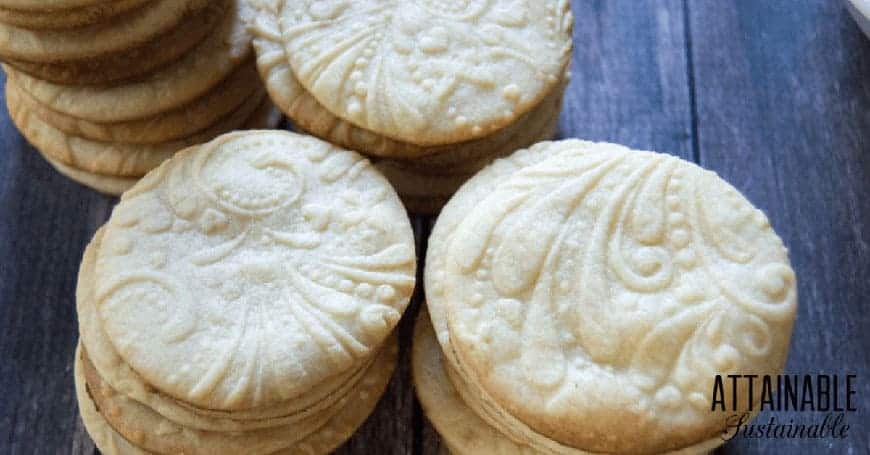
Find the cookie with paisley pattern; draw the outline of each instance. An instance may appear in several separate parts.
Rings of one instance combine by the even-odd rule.
[[[253,1],[258,13],[251,30],[263,41],[262,52],[271,54],[260,63],[265,80],[278,83],[290,73],[304,91],[331,114],[375,135],[418,146],[431,146],[461,142],[487,136],[507,126],[534,107],[557,87],[570,59],[572,19],[567,1],[551,0],[539,2],[516,0],[435,2],[425,0],[384,2],[333,0],[312,3],[294,0]],[[271,90],[287,98],[282,86]],[[284,48],[284,53],[269,51]]]
[[[725,419],[709,410],[715,374],[778,374],[785,363],[797,305],[796,280],[785,248],[764,214],[714,173],[670,155],[629,150],[622,146],[570,140],[540,144],[494,163],[461,188],[444,209],[430,239],[425,276],[427,296],[436,333],[457,378],[466,384],[468,403],[500,431],[539,450],[569,453],[573,450],[627,453],[660,453],[703,444],[722,432]]]
[[[249,409],[294,397],[371,357],[396,324],[408,302],[415,280],[414,242],[407,214],[387,181],[361,155],[341,150],[315,139],[284,132],[258,131],[225,135],[199,147],[178,153],[126,192],[108,222],[94,271],[95,302],[105,334],[124,361],[163,394],[201,408],[232,411]]]

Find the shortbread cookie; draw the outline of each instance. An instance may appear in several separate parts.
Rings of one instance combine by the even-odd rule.
[[[351,436],[372,411],[385,390],[394,370],[398,352],[397,340],[394,334],[376,356],[376,360],[351,392],[341,399],[342,406],[327,419],[325,423],[304,434],[280,427],[248,433],[232,432],[206,432],[180,427],[141,405],[102,387],[85,381],[81,357],[76,353],[76,374],[77,396],[81,407],[95,405],[86,409],[91,424],[86,426],[100,449],[109,448],[107,455],[114,453],[128,454],[123,450],[131,450],[133,454],[150,453],[147,448],[157,453],[224,454],[244,453],[249,454],[284,454],[288,455],[300,453],[323,454],[329,453]],[[91,392],[84,390],[84,383]],[[116,446],[121,452],[113,452]]]
[[[481,403],[472,407],[513,437],[537,449],[566,454],[578,449],[596,452],[659,453],[705,443],[723,431],[723,415],[709,412],[714,374],[777,374],[784,364],[797,302],[795,279],[785,249],[764,216],[736,190],[711,172],[669,155],[632,151],[621,146],[572,140],[538,145],[496,162],[467,183],[445,207],[430,239],[425,282],[433,323],[446,357]]]
[[[19,86],[39,101],[54,110],[75,117],[97,122],[117,122],[145,118],[185,105],[199,98],[216,86],[251,55],[250,35],[246,32],[245,21],[250,12],[246,1],[231,0],[231,10],[221,24],[199,45],[180,60],[140,81],[117,86],[69,86],[56,84],[21,74],[15,78]]]
[[[92,58],[54,62],[34,62],[9,58],[4,59],[7,64],[40,80],[63,85],[92,85],[117,84],[121,81],[142,77],[178,59],[203,41],[226,15],[230,3],[236,0],[214,0],[194,14],[190,14],[171,30],[139,46],[115,53]]]
[[[103,455],[148,455],[148,452],[132,444],[115,431],[111,427],[101,415],[89,393],[82,369],[79,344],[76,350],[74,365],[74,379],[77,403],[82,421],[86,430],[96,446]]]
[[[7,83],[15,86],[21,101],[26,107],[50,125],[69,135],[104,142],[119,142],[129,144],[154,144],[178,139],[192,135],[206,128],[242,106],[248,100],[262,96],[262,87],[257,78],[256,69],[252,61],[242,65],[211,91],[199,98],[184,106],[146,118],[111,123],[93,122],[55,111],[36,100],[25,91],[17,89],[15,73],[10,73]]]
[[[535,107],[556,86],[570,59],[572,19],[567,1],[553,0],[537,2],[491,1],[451,2],[349,1],[335,0],[310,3],[299,0],[264,1],[257,0],[258,20],[254,28],[259,36],[282,41],[287,62],[303,88],[331,113],[373,133],[400,141],[420,145],[450,144],[486,136],[514,122],[519,116]],[[278,25],[271,30],[258,27],[263,21]]]
[[[3,57],[35,62],[58,62],[70,60],[88,59],[120,52],[139,46],[171,30],[185,18],[195,13],[208,4],[208,0],[154,0],[140,9],[128,12],[105,24],[97,24],[65,30],[32,30],[7,24],[0,22],[0,53]]]
[[[358,384],[359,380],[371,364],[372,359],[366,359],[358,368],[328,379],[301,395],[285,401],[245,411],[225,412],[194,407],[164,395],[145,382],[140,375],[123,362],[103,330],[95,306],[93,284],[96,251],[101,248],[105,228],[100,228],[91,243],[86,247],[79,273],[76,294],[77,309],[80,331],[80,341],[87,354],[87,359],[83,359],[87,371],[91,371],[111,389],[119,394],[143,404],[169,420],[188,428],[209,431],[244,431],[299,422],[332,406]]]
[[[140,177],[157,166],[180,149],[209,140],[224,133],[242,128],[253,116],[259,118],[256,111],[261,108],[271,111],[272,107],[268,100],[261,101],[264,96],[252,98],[237,110],[205,129],[191,136],[173,141],[156,144],[130,144],[94,141],[66,134],[50,125],[21,103],[14,87],[7,84],[6,92],[8,109],[12,120],[23,135],[46,156],[78,169],[93,173],[129,177]],[[275,125],[256,125],[256,127],[270,127]]]
[[[549,117],[553,109],[559,109],[564,88],[569,78],[567,73],[560,78],[561,83],[556,87],[533,109],[519,117],[511,125],[480,139],[439,146],[423,146],[394,140],[359,127],[334,115],[303,88],[294,75],[287,60],[276,18],[268,14],[259,14],[252,27],[258,67],[272,99],[292,120],[295,126],[307,132],[337,145],[374,156],[420,162],[421,167],[436,163],[440,166],[447,162],[454,164],[484,156],[492,156],[503,151],[506,143],[516,142],[511,138],[532,127],[528,125],[540,117]],[[534,142],[520,144],[512,149],[525,147]]]
[[[441,436],[442,442],[449,446],[453,455],[489,455],[512,454],[535,455],[540,454],[529,447],[515,443],[488,425],[467,406],[452,385],[444,369],[442,351],[437,341],[427,311],[421,310],[417,317],[414,330],[412,360],[414,387],[426,415]]]
[[[39,29],[72,28],[106,21],[120,14],[142,5],[151,0],[115,0],[96,4],[54,11],[38,11],[15,9],[0,7],[0,22],[24,28]]]
[[[292,398],[369,357],[400,318],[414,286],[415,259],[413,237],[407,216],[393,189],[368,161],[355,153],[340,150],[318,140],[285,132],[230,133],[194,149],[180,152],[125,193],[109,221],[95,267],[95,300],[106,334],[124,361],[160,392],[204,409],[244,410]],[[178,232],[173,227],[189,226]]]
[[[80,184],[91,188],[99,192],[109,195],[118,196],[133,186],[138,180],[138,178],[112,176],[92,173],[80,170],[43,155],[43,156],[57,172],[74,181]]]

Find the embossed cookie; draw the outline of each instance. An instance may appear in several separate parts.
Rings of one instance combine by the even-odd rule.
[[[362,128],[393,139],[419,145],[434,145],[459,142],[485,136],[513,122],[516,118],[532,108],[556,86],[570,59],[572,19],[567,2],[553,0],[534,2],[506,0],[490,1],[361,1],[331,0],[312,3],[299,0],[282,0],[262,6],[259,14],[275,16],[288,63],[299,82],[328,111]]]
[[[470,157],[490,156],[504,152],[504,144],[517,141],[511,139],[521,132],[533,128],[528,125],[538,117],[548,117],[554,104],[558,104],[568,77],[560,72],[559,83],[537,105],[505,127],[478,139],[432,146],[423,146],[408,142],[399,141],[355,125],[332,113],[299,83],[287,60],[277,15],[274,11],[258,13],[251,28],[254,38],[258,67],[272,99],[292,120],[295,126],[332,143],[373,156],[420,162],[422,168],[430,162],[460,162]],[[275,4],[254,3],[262,9],[274,8]],[[511,150],[524,147],[544,138],[521,144]]]
[[[249,409],[298,396],[319,383],[370,358],[398,320],[414,287],[414,245],[409,220],[395,193],[371,164],[356,153],[342,151],[318,140],[285,132],[232,133],[173,157],[124,194],[107,225],[101,249],[97,252],[94,280],[96,306],[105,334],[125,362],[162,393],[201,408],[232,411]]]
[[[102,327],[95,303],[93,278],[97,252],[102,246],[105,228],[100,228],[86,249],[79,273],[76,296],[81,346],[88,354],[82,357],[84,369],[92,384],[102,383],[115,394],[120,395],[137,402],[178,425],[191,429],[207,431],[246,431],[297,423],[311,418],[329,409],[354,389],[371,364],[371,360],[362,363],[360,367],[332,377],[297,397],[248,410],[228,412],[197,407],[165,395],[146,382],[142,377],[121,359]]]
[[[56,111],[70,116],[95,122],[118,122],[145,118],[183,106],[201,97],[215,87],[252,55],[251,40],[245,26],[250,10],[245,1],[230,0],[230,9],[219,26],[203,41],[181,59],[143,79],[115,86],[72,86],[53,83],[23,74],[16,74],[16,83],[36,100]]]
[[[434,329],[465,401],[482,418],[512,439],[546,452],[660,453],[711,444],[724,428],[723,416],[709,412],[714,374],[778,374],[785,363],[797,301],[795,278],[785,248],[764,215],[727,182],[695,165],[667,155],[629,150],[621,146],[571,140],[540,144],[497,161],[465,184],[443,210],[430,239],[426,268],[426,290]]]

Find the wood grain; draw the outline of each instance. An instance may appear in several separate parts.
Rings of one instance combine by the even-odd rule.
[[[623,143],[633,147],[673,153],[719,172],[766,212],[789,248],[799,279],[800,305],[788,370],[794,373],[859,374],[859,413],[850,416],[851,438],[841,441],[735,440],[720,453],[870,453],[870,381],[870,279],[870,95],[870,43],[848,16],[840,0],[575,0],[572,7],[576,18],[573,74],[560,124],[561,136]],[[96,451],[78,420],[72,385],[71,363],[76,337],[74,290],[79,258],[96,228],[106,220],[114,202],[61,177],[24,142],[2,111],[0,115],[0,390],[0,453],[93,455]],[[443,452],[437,433],[428,424],[412,394],[408,353],[412,322],[423,296],[419,289],[399,328],[403,346],[398,369],[384,398],[360,431],[337,452],[343,454],[439,454]],[[423,254],[432,219],[415,218],[418,248]],[[812,415],[776,414],[778,419],[806,419]]]
[[[852,426],[852,436],[845,440],[777,440],[775,453],[870,453],[870,430],[866,412],[870,406],[869,358],[870,354],[870,283],[867,278],[870,273],[870,141],[870,46],[839,1],[821,0],[796,2],[785,0],[723,2],[716,0],[689,1],[692,58],[694,67],[698,155],[703,166],[716,170],[766,213],[788,247],[798,278],[800,304],[787,371],[796,374],[858,374],[861,414],[847,416]],[[740,439],[728,445],[726,453],[768,453],[773,441]],[[824,413],[775,413],[779,421],[809,422]],[[758,420],[767,421],[772,414],[762,414]]]

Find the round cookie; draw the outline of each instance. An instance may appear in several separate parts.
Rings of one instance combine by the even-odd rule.
[[[208,0],[155,0],[140,9],[125,13],[106,24],[97,24],[66,30],[32,30],[7,24],[0,22],[0,53],[3,57],[34,62],[59,62],[69,60],[88,59],[121,52],[141,45],[171,30],[185,18],[197,12],[208,4]]]
[[[428,313],[425,309],[418,314],[414,329],[412,357],[414,388],[426,415],[453,454],[497,455],[506,453],[528,455],[535,455],[540,453],[526,446],[515,443],[488,425],[468,407],[454,388],[444,369],[442,352],[434,333]]]
[[[55,160],[87,172],[125,177],[140,177],[157,166],[180,149],[209,140],[219,135],[239,128],[255,119],[264,117],[258,111],[267,110],[269,119],[274,119],[273,108],[268,100],[261,101],[264,96],[250,98],[241,107],[200,132],[182,139],[155,144],[130,144],[94,141],[79,137],[69,135],[50,125],[32,112],[20,101],[14,86],[6,85],[7,106],[12,120],[23,135],[44,154]],[[270,127],[275,125],[259,125],[256,127]]]
[[[109,176],[109,175],[96,174],[80,170],[43,155],[43,157],[57,172],[74,181],[82,185],[108,195],[118,196],[133,186],[139,178]]]
[[[22,74],[16,75],[16,83],[38,101],[56,111],[75,117],[95,122],[117,122],[145,118],[185,105],[207,93],[247,60],[252,51],[250,36],[246,30],[245,22],[251,11],[246,1],[230,0],[230,9],[223,21],[203,42],[181,59],[142,80],[116,86],[71,86],[56,84]]]
[[[260,131],[224,135],[196,149],[180,152],[126,193],[112,214],[96,262],[95,281],[96,303],[106,334],[122,358],[150,384],[167,395],[199,407],[218,410],[241,410],[289,399],[367,358],[391,331],[408,302],[415,280],[414,241],[407,215],[389,184],[364,158],[315,139],[286,132]],[[173,225],[190,227],[176,232]],[[164,258],[153,263],[155,254]],[[163,310],[171,302],[172,312]]]
[[[102,3],[50,12],[13,9],[0,7],[0,22],[24,28],[37,29],[71,28],[106,21],[120,14],[142,5],[151,0],[116,0]]]
[[[262,89],[258,81],[255,67],[253,61],[242,65],[217,86],[201,97],[183,106],[145,118],[110,123],[94,122],[55,111],[36,100],[26,92],[17,88],[15,73],[10,73],[7,83],[14,85],[20,100],[27,108],[50,125],[69,135],[102,142],[118,142],[128,144],[152,144],[170,141],[190,136],[208,127],[242,106],[246,101],[261,96]]]
[[[278,29],[256,34],[280,39],[285,50],[285,58],[302,87],[331,113],[373,133],[400,141],[420,145],[450,144],[486,136],[507,125],[535,106],[556,86],[570,59],[572,19],[568,2],[553,0],[523,3],[504,0],[459,2],[389,2],[333,0],[311,4],[300,0],[287,0],[278,2],[256,1],[262,21],[276,23]]]
[[[81,363],[81,346],[77,345],[74,363],[74,380],[76,396],[82,422],[87,432],[100,452],[104,455],[150,455],[147,451],[132,444],[115,431],[105,420],[100,413],[91,397],[85,380]]]
[[[244,453],[254,455],[258,454],[297,453],[307,447],[314,449],[306,453],[325,453],[317,449],[326,444],[339,444],[350,435],[373,409],[383,393],[394,371],[398,350],[396,337],[392,336],[375,356],[375,361],[352,390],[338,401],[335,407],[322,415],[317,415],[313,421],[294,425],[282,425],[244,432],[213,432],[195,430],[182,427],[166,419],[145,406],[116,393],[101,383],[93,384],[87,375],[91,396],[109,425],[125,438],[138,446],[157,453],[177,453],[218,455]],[[343,424],[352,422],[357,424],[351,428]]]
[[[92,423],[86,426],[90,434],[95,435],[95,442],[102,451],[104,444],[109,450],[108,454],[115,453],[113,447],[120,447],[132,454],[151,453],[139,446],[149,446],[169,450],[161,453],[184,451],[193,454],[228,454],[237,453],[289,455],[299,453],[322,454],[329,453],[351,436],[373,410],[385,390],[395,368],[398,352],[397,338],[393,334],[376,356],[375,361],[353,390],[340,400],[342,406],[326,419],[325,423],[303,435],[285,428],[262,430],[251,434],[237,433],[205,432],[179,427],[147,408],[116,394],[100,385],[93,387],[96,391],[92,397],[83,386],[86,382],[81,359],[77,350],[76,365],[77,396],[81,407],[95,405],[83,411],[83,416]],[[106,414],[95,413],[96,405]],[[188,442],[187,446],[179,446],[177,441]],[[134,445],[126,438],[135,440],[139,443]],[[88,389],[93,385],[87,381]]]
[[[9,58],[4,59],[9,66],[28,74],[41,81],[65,85],[94,85],[117,84],[122,81],[143,77],[177,60],[199,44],[210,34],[226,15],[230,3],[235,0],[215,0],[194,14],[190,14],[171,30],[134,48],[115,53],[92,58],[54,62],[35,62]]]
[[[549,441],[588,451],[658,453],[703,443],[722,432],[723,416],[708,411],[714,373],[777,374],[784,365],[796,306],[795,278],[785,249],[764,215],[713,173],[671,156],[630,150],[620,146],[571,140],[538,145],[496,162],[465,185],[445,208],[431,236],[426,271],[426,287],[437,335],[451,363],[474,391],[518,420],[506,423],[534,443]]]
[[[109,341],[100,323],[94,301],[93,279],[96,251],[101,248],[105,228],[100,228],[85,251],[79,273],[76,294],[76,298],[82,348],[87,354],[83,361],[88,376],[105,383],[110,389],[151,409],[166,418],[187,428],[209,431],[245,431],[300,422],[331,407],[353,387],[357,385],[360,379],[370,366],[373,359],[367,359],[357,368],[324,381],[315,387],[292,399],[246,411],[226,412],[197,408],[164,395],[145,382],[138,373],[125,364]]]

